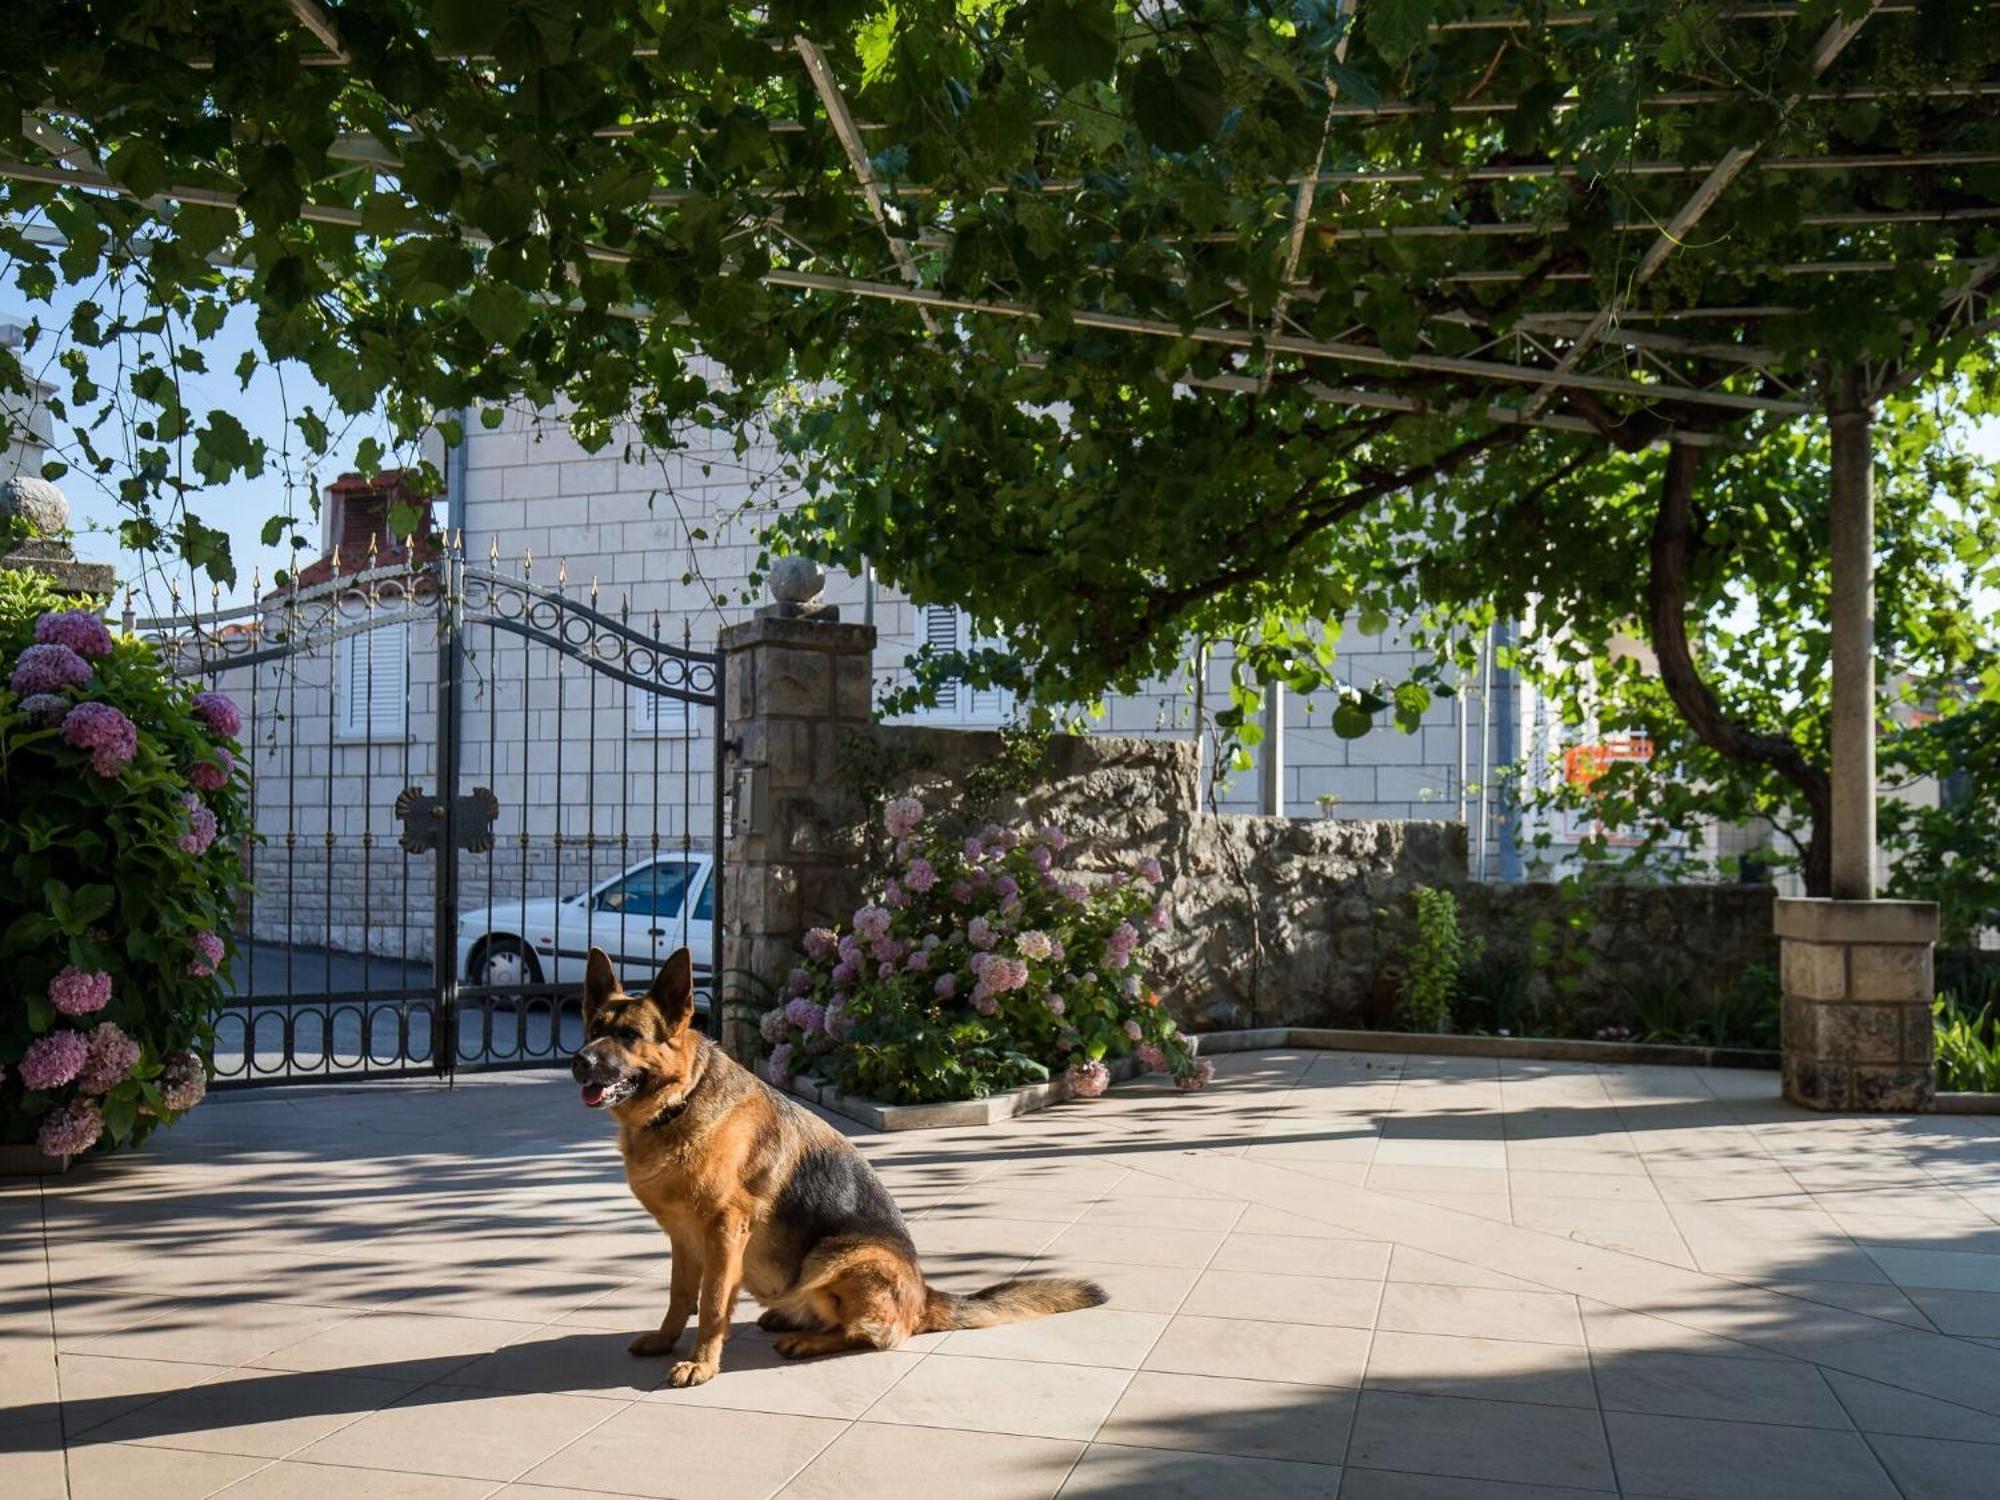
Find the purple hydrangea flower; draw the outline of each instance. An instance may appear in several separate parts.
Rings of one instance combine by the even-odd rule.
[[[241,714],[229,695],[208,690],[195,696],[192,706],[193,712],[216,737],[226,739],[237,739],[241,728]]]
[[[1208,1059],[1200,1059],[1190,1071],[1179,1074],[1175,1079],[1176,1087],[1184,1091],[1193,1091],[1205,1088],[1215,1075],[1216,1067],[1213,1061]]]
[[[1059,825],[1049,823],[1038,830],[1037,837],[1042,844],[1056,852],[1061,852],[1066,846],[1068,841],[1065,833]]]
[[[885,937],[870,944],[868,953],[879,963],[894,963],[900,960],[906,950],[906,945],[897,939]]]
[[[759,1025],[760,1034],[766,1042],[775,1044],[782,1038],[787,1017],[783,1007],[774,1007],[761,1014]]]
[[[885,883],[883,899],[884,904],[892,908],[899,909],[907,907],[908,900],[899,881],[891,876]]]
[[[177,1114],[192,1108],[205,1097],[207,1075],[202,1060],[192,1051],[180,1050],[167,1054],[159,1084],[162,1105],[168,1110]]]
[[[934,868],[927,860],[920,857],[911,861],[903,877],[903,884],[910,890],[920,894],[928,892],[935,886],[938,878]]]
[[[825,1008],[810,999],[799,997],[790,1001],[784,1008],[785,1020],[807,1034],[823,1031],[825,1023]]]
[[[1169,1063],[1165,1051],[1155,1043],[1145,1042],[1135,1048],[1135,1057],[1147,1071],[1156,1073],[1169,1071]]]
[[[996,997],[976,989],[968,1002],[978,1014],[989,1017],[997,1013],[998,1001]]]
[[[61,1087],[76,1078],[89,1059],[90,1047],[87,1037],[79,1031],[65,1029],[50,1032],[31,1041],[18,1064],[22,1082],[29,1090],[47,1090]]]
[[[1088,890],[1080,881],[1068,880],[1062,883],[1060,887],[1060,893],[1064,899],[1076,904],[1084,904],[1088,899]]]
[[[75,1156],[89,1150],[101,1136],[103,1125],[101,1111],[94,1100],[76,1100],[52,1111],[44,1117],[38,1133],[37,1143],[44,1154],[53,1157]]]
[[[1139,941],[1139,933],[1129,922],[1121,921],[1107,940],[1103,960],[1107,966],[1118,969],[1126,968]]]
[[[1159,884],[1163,877],[1163,870],[1160,862],[1156,857],[1146,856],[1140,860],[1137,869],[1141,878],[1151,884]]]
[[[838,950],[838,939],[832,930],[825,927],[815,927],[808,930],[802,943],[808,956],[816,960],[823,960],[833,955]]]
[[[774,1047],[767,1060],[768,1074],[772,1081],[782,1085],[789,1080],[792,1074],[791,1062],[794,1050],[791,1042],[780,1042]]]
[[[905,968],[911,972],[924,972],[928,970],[930,961],[930,950],[923,948],[918,948],[910,953],[905,962]]]
[[[1170,925],[1171,915],[1169,904],[1163,897],[1150,910],[1144,919],[1147,925],[1154,930],[1164,930]]]
[[[64,688],[80,686],[89,681],[93,674],[89,663],[69,645],[58,643],[44,643],[26,647],[19,656],[10,678],[11,691],[22,697],[58,692]]]
[[[50,982],[48,994],[56,1009],[62,1014],[75,1016],[93,1013],[104,1008],[110,999],[113,977],[105,971],[83,971],[72,965],[66,965]]]
[[[221,747],[217,747],[209,753],[209,758],[194,763],[187,772],[190,785],[199,791],[210,792],[222,789],[227,783],[234,767],[234,761],[229,751]]]
[[[872,943],[887,936],[892,920],[891,912],[881,905],[866,905],[856,911],[853,922],[855,935],[862,944]]]
[[[1020,934],[1016,945],[1020,953],[1029,960],[1044,961],[1051,959],[1055,952],[1055,941],[1046,933],[1039,930],[1030,930]]]
[[[803,996],[811,990],[813,981],[810,972],[802,968],[795,968],[788,974],[787,995],[791,997]]]
[[[77,1079],[79,1090],[86,1095],[105,1095],[130,1075],[141,1054],[141,1045],[114,1023],[106,1022],[97,1026],[89,1035],[87,1059]]]
[[[222,939],[212,931],[202,930],[192,934],[191,940],[197,952],[197,958],[189,963],[188,972],[196,977],[206,977],[214,974],[222,962],[225,950]]]
[[[1052,992],[1046,998],[1046,1006],[1053,1015],[1062,1016],[1066,1010],[1066,1002],[1060,994]]]
[[[879,980],[886,981],[894,978],[897,972],[897,964],[893,961],[885,960],[878,965],[877,976]]]
[[[975,916],[967,926],[967,936],[970,943],[975,947],[983,950],[992,948],[997,941],[998,936],[991,924],[984,916]]]
[[[1053,855],[1046,845],[1037,844],[1032,851],[1030,857],[1032,864],[1038,873],[1046,874],[1051,871],[1053,864]]]
[[[858,952],[855,956],[842,959],[831,971],[829,977],[831,984],[840,985],[852,982],[861,972],[861,956]]]
[[[977,837],[968,837],[964,840],[963,849],[964,857],[970,863],[977,863],[984,858],[986,851],[985,847],[981,839]]]
[[[117,708],[105,703],[87,702],[75,705],[63,722],[63,738],[70,746],[91,751],[91,768],[99,777],[117,777],[136,755],[138,740],[137,729],[132,720]]]
[[[923,803],[915,797],[905,797],[892,800],[885,809],[885,823],[890,836],[899,839],[912,833],[921,822],[926,812]]]
[[[969,904],[974,894],[972,885],[966,880],[957,880],[952,883],[949,890],[952,900],[959,905]]]
[[[52,727],[60,723],[71,706],[70,700],[55,693],[42,692],[29,695],[20,701],[20,708],[37,727]]]
[[[193,792],[184,796],[189,823],[189,831],[178,839],[177,845],[182,852],[198,857],[205,854],[216,838],[218,829],[216,817]]]
[[[1101,1096],[1108,1088],[1111,1081],[1108,1068],[1100,1061],[1089,1061],[1070,1066],[1066,1076],[1073,1096],[1079,1098],[1095,1098]]]
[[[1020,886],[1012,877],[1004,875],[995,880],[993,887],[995,894],[1004,902],[1012,901],[1020,894]]]
[[[956,995],[958,983],[956,972],[949,972],[942,975],[936,982],[934,986],[934,993],[938,998],[948,1000]]]
[[[38,617],[35,626],[35,638],[38,643],[65,645],[82,657],[96,658],[108,655],[113,648],[113,640],[102,619],[86,610],[45,612]]]

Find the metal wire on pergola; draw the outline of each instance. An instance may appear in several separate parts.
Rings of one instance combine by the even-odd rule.
[[[775,56],[797,65],[820,112],[759,121],[772,135],[832,143],[820,153],[855,213],[837,232],[815,235],[786,220],[785,205],[804,190],[774,176],[732,207],[742,232],[760,238],[764,285],[854,305],[909,309],[909,337],[932,337],[946,320],[987,319],[1198,346],[1218,357],[1181,386],[1255,397],[1279,381],[1330,408],[1441,415],[1597,437],[1624,445],[1734,443],[1747,425],[1825,411],[1834,383],[1824,354],[1792,337],[1791,324],[1857,297],[1909,306],[1910,361],[1919,367],[1939,341],[2000,327],[2000,76],[1914,72],[1897,61],[1920,4],[1723,3],[1711,16],[1726,38],[1752,38],[1782,86],[1715,77],[1711,58],[1674,75],[1653,56],[1648,90],[1623,102],[1635,148],[1612,155],[1523,155],[1507,127],[1522,110],[1572,120],[1598,103],[1579,92],[1533,100],[1505,92],[1510,48],[1626,45],[1617,5],[1499,6],[1431,27],[1425,59],[1479,81],[1451,97],[1357,97],[1337,80],[1361,0],[1335,0],[1338,37],[1315,109],[1319,148],[1311,169],[1227,184],[1238,215],[1220,229],[1105,241],[1105,251],[1171,267],[1190,299],[1174,309],[1130,305],[1112,274],[1080,279],[1063,305],[991,272],[969,282],[954,266],[955,235],[968,210],[997,199],[1042,199],[1069,211],[1102,190],[1084,173],[1063,170],[1075,121],[1059,113],[1033,123],[1046,168],[982,186],[895,171],[897,128],[851,107],[858,69],[805,35],[764,35]],[[1866,473],[1836,472],[1837,526],[1836,714],[1837,884],[1848,893],[1872,890],[1872,718],[1868,712]],[[87,192],[124,191],[63,127],[59,108],[30,126],[44,160],[0,158],[0,176]],[[423,123],[339,135],[330,157],[394,190]],[[1354,268],[1420,289],[1420,312],[1407,338],[1391,341],[1353,297]],[[336,15],[314,0],[287,0],[303,67],[350,66]],[[1277,266],[1275,296],[1222,277],[1223,293],[1194,303],[1208,260],[1251,245]],[[1853,110],[1893,110],[1897,128],[1887,146],[1846,147],[1832,122]],[[229,209],[243,187],[221,173],[164,188],[158,199]],[[663,217],[709,194],[686,181],[657,180],[645,206]],[[363,218],[350,204],[306,201],[303,221],[359,231]],[[1893,356],[1863,360],[1868,392],[1909,377]],[[598,139],[641,143],[660,122],[638,119],[592,131]],[[631,264],[645,251],[599,243],[586,254],[605,265]],[[482,78],[492,58],[440,51],[440,61]],[[1155,165],[1168,178],[1194,170],[1161,152]],[[671,67],[657,46],[632,50],[648,66]],[[1774,185],[1794,194],[1781,212],[1765,208]],[[1693,137],[1709,150],[1666,150]]]

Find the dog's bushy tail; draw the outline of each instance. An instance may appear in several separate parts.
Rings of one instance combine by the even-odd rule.
[[[1095,1282],[1071,1278],[1044,1278],[1001,1282],[965,1297],[926,1287],[927,1304],[921,1332],[930,1332],[989,1327],[1098,1306],[1108,1301],[1108,1293]]]

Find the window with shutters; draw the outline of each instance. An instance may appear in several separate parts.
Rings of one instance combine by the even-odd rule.
[[[409,624],[397,620],[341,639],[336,646],[338,673],[336,731],[342,738],[375,740],[404,738],[407,730],[407,699]]]
[[[639,687],[628,685],[628,696],[631,734],[639,737],[652,736],[665,738],[684,737],[691,733],[690,705],[679,699],[651,692]]]
[[[944,684],[939,688],[936,705],[927,712],[927,717],[969,724],[997,724],[1009,719],[1013,706],[1011,694],[999,689],[975,688],[962,682]],[[928,605],[919,610],[919,645],[929,645],[934,651],[971,650],[1002,644],[996,639],[973,635],[970,619],[962,609],[946,605]]]

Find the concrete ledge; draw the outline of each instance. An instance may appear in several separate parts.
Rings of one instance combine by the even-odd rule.
[[[1930,1113],[1966,1115],[2000,1115],[2000,1093],[1985,1093],[1961,1091],[1939,1092],[1935,1095],[1935,1103]]]
[[[1058,1075],[1044,1083],[973,1099],[904,1105],[884,1104],[843,1095],[831,1086],[794,1076],[784,1087],[787,1093],[876,1131],[888,1132],[988,1125],[1049,1107],[1073,1097],[1065,1075]],[[1113,1083],[1126,1081],[1140,1073],[1136,1059],[1128,1057],[1106,1064]]]
[[[1817,898],[1779,898],[1774,905],[1774,931],[1778,937],[1818,943],[1928,944],[1936,940],[1938,928],[1937,908],[1934,903],[1915,901],[1846,901]]]

